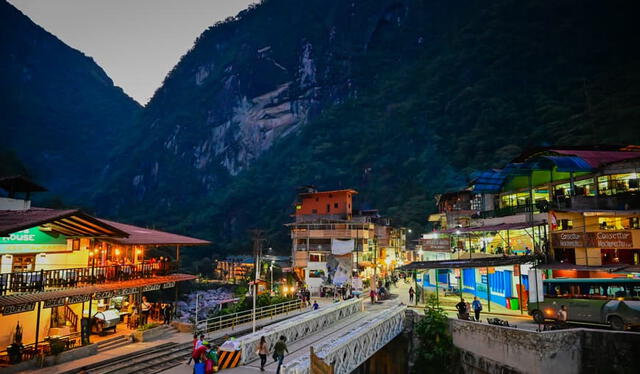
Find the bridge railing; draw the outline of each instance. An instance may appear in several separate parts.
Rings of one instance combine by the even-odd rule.
[[[404,328],[404,320],[406,309],[406,305],[396,305],[379,313],[372,317],[362,321],[353,328],[346,331],[341,335],[314,347],[315,353],[326,363],[332,365],[335,374],[347,374],[352,372],[379,350],[400,334]],[[310,374],[310,356],[306,353],[304,356],[283,365],[283,374]]]
[[[253,317],[253,309],[241,312],[220,316],[198,321],[196,328],[196,330],[205,334],[222,329],[228,328],[232,329],[241,324],[252,321]],[[259,308],[256,309],[256,320],[267,318],[272,318],[276,316],[305,308],[306,304],[299,299],[289,301],[285,302]]]
[[[240,343],[242,365],[259,358],[256,353],[258,344],[263,335],[269,344],[269,351],[272,352],[276,343],[280,336],[285,336],[288,344],[302,339],[335,323],[339,320],[348,316],[362,311],[363,299],[359,299],[352,299],[329,305],[323,306],[319,309],[303,314],[292,319],[283,321],[266,327],[261,330],[251,334],[243,336],[237,339],[236,342]]]

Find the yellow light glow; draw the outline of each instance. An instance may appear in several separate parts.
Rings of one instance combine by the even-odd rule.
[[[115,255],[118,256],[120,255],[120,249],[116,249],[115,251]]]
[[[283,287],[283,292],[286,293],[288,292],[288,287],[286,286]]]
[[[553,310],[551,309],[545,309],[545,313],[549,315],[552,315],[553,314]]]
[[[137,255],[139,255],[143,252],[139,249],[137,249],[136,252]]]
[[[392,258],[386,258],[385,261],[386,265],[390,265],[392,260],[390,259]]]

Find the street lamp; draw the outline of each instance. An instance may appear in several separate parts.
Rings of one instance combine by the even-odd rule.
[[[272,260],[271,263],[270,269],[271,275],[270,290],[270,294],[273,295],[273,269],[275,261],[276,260]]]
[[[253,288],[253,297],[252,320],[252,332],[256,332],[256,305],[258,286],[258,282],[260,271],[260,258],[262,253],[262,247],[261,243],[260,243],[256,252],[255,273],[255,278]]]

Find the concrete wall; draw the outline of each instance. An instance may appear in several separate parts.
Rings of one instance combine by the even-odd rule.
[[[547,332],[536,332],[457,320],[451,320],[451,330],[454,343],[461,351],[461,360],[465,373],[561,373],[565,374],[582,373],[605,373],[614,372],[618,373],[635,372],[637,368],[637,358],[640,351],[640,333],[618,332],[605,330],[575,329]]]

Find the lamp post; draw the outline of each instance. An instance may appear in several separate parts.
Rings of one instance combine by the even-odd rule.
[[[197,333],[198,327],[198,322],[199,304],[200,295],[198,292],[196,295],[196,299],[195,318],[195,327],[194,329]]]
[[[273,286],[273,269],[275,261],[276,260],[272,260],[271,262],[270,271],[271,275],[270,290],[270,294],[273,295],[274,295]]]
[[[260,260],[262,248],[261,242],[259,239],[257,242],[256,258],[255,269],[255,276],[253,288],[253,297],[252,320],[252,332],[256,332],[256,303],[257,299],[258,281],[260,273]]]

